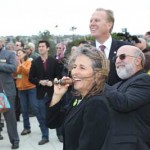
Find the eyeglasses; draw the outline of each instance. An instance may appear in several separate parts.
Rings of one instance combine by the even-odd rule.
[[[121,60],[127,59],[125,58],[127,57],[132,57],[136,58],[136,56],[133,56],[125,54],[120,54],[120,55],[113,57],[113,59],[114,63],[119,56],[120,61]]]

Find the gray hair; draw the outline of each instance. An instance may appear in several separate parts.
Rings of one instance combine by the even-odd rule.
[[[34,51],[35,51],[35,44],[31,42],[30,42],[27,44],[28,48],[29,46],[31,50]]]
[[[15,44],[12,42],[10,42],[6,44],[6,49],[11,50],[15,50]]]
[[[143,52],[138,48],[136,48],[134,52],[134,54],[136,57],[140,57],[141,59],[141,63],[142,67],[144,67],[145,61],[145,56]]]
[[[73,52],[69,61],[69,64],[72,71],[72,67],[75,62],[76,58],[79,56],[83,55],[87,57],[91,60],[92,64],[92,66],[91,66],[94,72],[95,80],[95,82],[93,86],[92,84],[92,89],[88,92],[87,96],[96,95],[94,94],[99,94],[103,89],[108,76],[109,70],[109,62],[104,53],[99,51],[94,47],[88,44],[83,45],[85,46],[78,47],[76,51]],[[78,94],[79,96],[79,93]]]

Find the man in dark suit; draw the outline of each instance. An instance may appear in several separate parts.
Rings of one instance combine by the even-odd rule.
[[[115,69],[115,65],[112,59],[115,56],[118,49],[120,47],[124,45],[129,45],[131,44],[123,41],[121,41],[112,39],[111,34],[112,28],[113,30],[114,22],[114,18],[113,11],[104,9],[102,8],[97,8],[94,13],[93,13],[91,17],[89,26],[91,34],[96,39],[94,44],[92,45],[96,46],[96,48],[100,50],[100,46],[102,45],[106,46],[104,48],[104,52],[106,55],[106,56],[110,61],[110,71],[107,83],[110,85],[112,85],[117,82],[121,80],[120,79],[117,74]]]
[[[48,54],[50,47],[48,41],[44,40],[38,42],[38,50],[40,55],[41,56],[36,59],[32,61],[32,64],[30,70],[29,77],[29,81],[34,84],[36,85],[37,95],[39,114],[40,115],[39,118],[41,118],[40,127],[42,134],[42,140],[37,144],[42,145],[46,143],[49,142],[49,133],[48,129],[45,124],[45,108],[46,104],[51,98],[53,94],[53,82],[54,78],[58,77],[57,72],[58,74],[57,67],[58,69],[58,64],[56,59],[52,57],[51,58]]]
[[[12,75],[16,70],[16,58],[15,53],[12,52],[6,49],[4,49],[3,44],[3,43],[0,39],[0,80],[2,87],[5,92],[8,99],[10,103],[11,109],[10,107],[9,111],[8,111],[4,113],[4,117],[6,121],[6,123],[9,139],[12,145],[12,149],[18,149],[19,147],[19,138],[17,130],[17,126],[15,112],[15,97],[16,93],[15,84]]]
[[[111,122],[107,137],[104,145],[102,150],[150,150],[150,118],[149,120],[150,112],[150,76],[146,73],[143,70],[145,59],[144,55],[140,49],[134,46],[127,45],[119,48],[116,57],[116,62],[115,62],[117,73],[122,80],[111,87],[107,87],[105,91],[106,97],[108,98],[108,102],[110,106],[111,116]]]

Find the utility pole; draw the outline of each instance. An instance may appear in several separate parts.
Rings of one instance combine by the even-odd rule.
[[[73,32],[72,39],[74,42],[75,38],[74,31],[78,28],[74,26],[72,26],[70,30],[71,31]]]

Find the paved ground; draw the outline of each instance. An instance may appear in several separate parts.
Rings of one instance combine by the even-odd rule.
[[[50,136],[49,141],[50,139],[50,142],[46,144],[42,145],[38,145],[38,143],[41,139],[41,134],[40,130],[38,126],[38,121],[37,123],[36,117],[30,117],[31,127],[31,134],[26,135],[22,136],[20,134],[23,128],[23,124],[22,119],[21,117],[21,121],[17,123],[18,127],[18,132],[20,136],[20,146],[18,150],[62,150],[63,148],[63,147],[62,143],[59,142],[57,138],[55,129],[51,130],[51,129],[49,130]],[[7,132],[6,128],[6,124],[3,129],[2,134],[4,138],[3,140],[0,140],[0,150],[9,150],[11,149],[11,145],[9,141]]]

